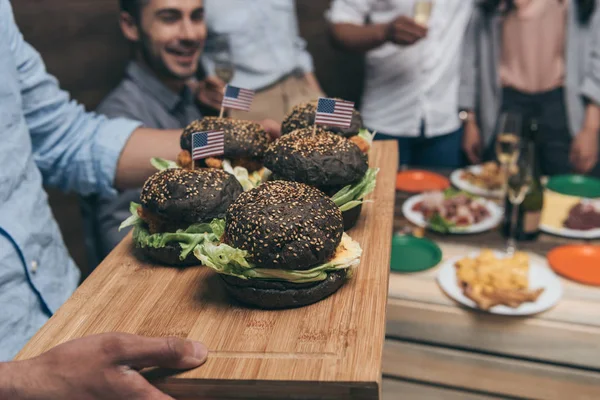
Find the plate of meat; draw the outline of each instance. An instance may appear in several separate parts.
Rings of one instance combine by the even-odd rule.
[[[562,222],[562,226],[558,227],[550,224],[541,224],[540,229],[544,232],[564,237],[579,239],[595,239],[600,238],[600,200],[592,199],[582,199],[570,208],[567,216]]]
[[[475,195],[492,198],[503,198],[503,186],[506,180],[505,174],[497,163],[492,161],[479,165],[470,166],[463,169],[458,169],[453,172],[450,177],[451,183],[459,189]]]
[[[445,191],[429,192],[411,197],[405,202],[402,209],[405,217],[413,224],[442,233],[466,234],[479,233],[495,228],[502,221],[503,211],[499,206],[492,201],[460,191],[450,189]]]

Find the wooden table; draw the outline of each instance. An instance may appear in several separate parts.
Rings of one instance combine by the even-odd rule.
[[[493,315],[464,308],[445,296],[435,281],[437,267],[424,272],[409,274],[392,273],[390,278],[387,331],[383,363],[384,383],[384,399],[390,400],[400,398],[486,399],[500,397],[555,399],[600,399],[600,288],[585,286],[563,279],[565,293],[559,304],[553,309],[534,317],[520,318]],[[501,248],[505,241],[498,230],[483,234],[464,236],[444,236],[427,232],[426,236],[436,241],[442,249],[444,260],[482,247]],[[520,243],[519,247],[543,258],[552,247],[574,241],[541,234],[537,242]],[[394,225],[396,231],[408,224],[401,214],[401,205],[408,195],[397,192]]]
[[[70,339],[103,332],[124,332],[149,336],[178,336],[202,341],[210,350],[208,362],[201,368],[152,380],[158,387],[178,399],[347,399],[374,400],[380,398],[382,356],[385,331],[385,319],[394,206],[395,169],[398,162],[397,149],[379,141],[370,152],[370,165],[381,169],[375,191],[369,198],[375,201],[365,203],[358,224],[349,233],[363,248],[361,263],[352,279],[330,297],[313,305],[292,310],[266,311],[247,308],[235,303],[226,294],[218,276],[208,268],[195,267],[184,269],[160,267],[134,257],[130,235],[118,246],[20,352],[16,359],[28,359]]]

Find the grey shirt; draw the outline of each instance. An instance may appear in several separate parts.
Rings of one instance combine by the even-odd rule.
[[[462,73],[459,91],[459,104],[461,108],[475,110],[481,132],[486,144],[490,143],[494,135],[496,123],[502,102],[502,93],[499,74],[501,47],[501,16],[499,12],[487,15],[480,7],[484,0],[476,0],[476,7],[466,32],[463,46]],[[564,85],[565,103],[567,109],[570,132],[573,137],[581,130],[584,122],[586,98],[600,105],[600,10],[596,10],[589,22],[584,25],[579,22],[576,10],[575,0],[569,0],[565,53],[566,73]]]
[[[136,62],[130,62],[127,67],[124,79],[102,102],[97,109],[98,112],[112,118],[119,117],[125,117],[142,122],[145,127],[160,129],[180,129],[202,116],[194,101],[193,95],[190,90],[186,88],[178,95],[164,85],[156,76]],[[88,261],[90,268],[94,268],[124,237],[128,233],[127,229],[119,232],[118,228],[121,222],[129,216],[129,205],[131,201],[139,202],[140,189],[123,191],[115,198],[108,199],[95,196],[83,198],[81,203],[86,233],[86,245],[88,253]],[[174,140],[180,140],[177,136]]]

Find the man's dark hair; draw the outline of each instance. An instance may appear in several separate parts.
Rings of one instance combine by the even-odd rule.
[[[149,0],[120,0],[120,4],[121,10],[127,12],[137,20],[139,20],[141,13],[142,8],[147,4]]]
[[[578,16],[579,21],[583,24],[587,24],[591,18],[595,11],[596,7],[596,0],[576,0],[576,4]],[[514,0],[488,0],[483,3],[482,6],[486,11],[490,12],[494,12],[500,8],[504,4],[505,8],[505,12],[509,12],[515,9]],[[557,0],[561,2],[567,0]]]

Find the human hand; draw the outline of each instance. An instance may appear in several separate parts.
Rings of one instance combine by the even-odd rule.
[[[111,400],[115,399],[146,400],[174,400],[169,396],[164,394],[149,383],[138,371],[148,367],[162,367],[176,369],[190,369],[202,365],[207,357],[207,348],[200,343],[176,338],[150,338],[121,333],[109,333],[85,337],[64,343],[33,359],[5,364],[0,369],[0,399],[4,393],[10,393],[14,399],[25,400],[33,399],[54,400],[74,399],[81,400]],[[9,389],[3,393],[5,382],[9,385]]]
[[[598,160],[598,131],[595,129],[588,129],[584,128],[575,138],[572,143],[569,157],[570,161],[576,172],[581,173],[587,173],[595,166]]]
[[[464,131],[462,143],[462,148],[470,162],[474,164],[478,164],[481,162],[482,144],[480,132],[478,127],[476,121],[472,120],[466,123],[464,127]]]
[[[268,133],[272,140],[274,140],[280,137],[281,135],[281,124],[271,119],[265,119],[259,122],[263,127],[267,133]]]
[[[196,95],[199,102],[212,108],[216,109],[220,109],[222,104],[225,86],[225,82],[216,76],[209,76],[203,80],[198,82],[196,90]]]
[[[425,27],[417,23],[413,19],[406,16],[400,16],[387,25],[387,29],[386,36],[388,40],[399,45],[411,45],[415,43],[426,36],[428,29]]]

